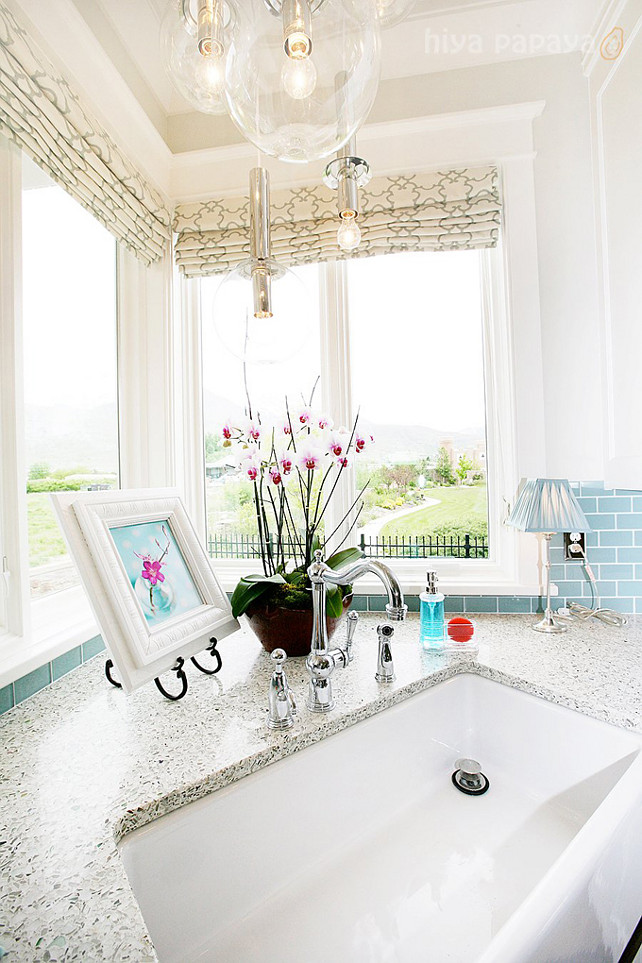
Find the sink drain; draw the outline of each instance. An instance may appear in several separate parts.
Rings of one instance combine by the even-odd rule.
[[[455,764],[456,768],[452,775],[452,781],[455,787],[463,793],[476,796],[484,794],[488,789],[490,784],[488,778],[482,773],[480,764],[476,760],[466,759],[458,759]]]

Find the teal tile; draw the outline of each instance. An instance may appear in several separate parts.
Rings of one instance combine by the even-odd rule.
[[[419,612],[420,604],[419,596],[414,595],[409,596],[405,596],[404,600],[408,607],[408,611],[413,613]]]
[[[464,609],[466,613],[498,613],[498,598],[495,596],[468,596],[464,598]]]
[[[617,549],[614,547],[601,547],[597,548],[594,548],[587,552],[589,563],[592,565],[602,563],[613,563],[617,561]],[[579,563],[581,566],[582,560],[581,555],[578,560],[567,564],[575,566]]]
[[[464,599],[460,596],[446,596],[444,604],[445,612],[455,614],[464,612]]]
[[[351,607],[356,611],[367,611],[367,596],[363,595],[354,595]]]
[[[642,546],[642,530],[634,532],[635,544],[637,546]]]
[[[636,547],[622,547],[618,549],[617,556],[619,562],[631,563],[642,562],[642,546]]]
[[[617,529],[627,529],[638,530],[642,528],[642,518],[639,514],[631,513],[628,514],[625,513],[617,515]],[[610,526],[604,526],[605,528]]]
[[[635,567],[635,578],[639,580],[642,580],[642,564],[637,564]]]
[[[605,495],[604,483],[600,481],[586,481],[580,483],[580,491],[582,496],[589,495]]]
[[[384,612],[388,600],[386,596],[381,596],[378,595],[374,596],[368,596],[368,606],[370,612]]]
[[[36,669],[24,676],[14,682],[15,702],[17,704],[28,698],[50,684],[51,680],[51,675],[50,664],[49,663]]]
[[[578,500],[580,505],[585,514],[597,512],[598,510],[598,499],[594,497],[579,496]],[[602,511],[601,507],[598,511]]]
[[[638,581],[621,581],[617,583],[617,597],[633,597],[642,595],[642,582]]]
[[[58,657],[52,661],[52,681],[55,681],[68,673],[82,664],[82,651],[80,646],[78,646],[68,652]]]
[[[500,596],[498,600],[499,604],[499,612],[505,614],[531,614],[531,597],[504,597]]]
[[[601,564],[599,567],[599,580],[609,579],[617,581],[624,580],[629,580],[634,577],[633,566],[629,564]]]
[[[563,564],[565,560],[564,555],[564,549],[561,545],[556,547],[551,547],[550,552],[550,560],[552,565]]]
[[[632,510],[635,512],[642,512],[642,497],[637,496],[632,499]]]
[[[101,636],[97,636],[82,644],[82,659],[84,663],[105,650],[105,646]]]
[[[640,495],[640,489],[616,489],[611,493],[617,496],[633,496]]]
[[[587,548],[598,547],[600,537],[600,533],[591,531],[593,532],[585,533],[585,544]]]
[[[598,499],[597,511],[600,513],[618,513],[631,512],[631,508],[632,502],[630,497],[620,496],[606,496]]]
[[[587,519],[591,527],[594,531],[611,530],[615,529],[616,527],[614,514],[587,514]],[[628,517],[626,516],[618,516],[618,522],[620,517]],[[622,526],[618,525],[618,527],[628,527],[624,525]]]
[[[616,611],[626,614],[633,614],[638,600],[633,598],[611,597],[601,597],[601,607],[614,609]]]
[[[10,684],[0,689],[0,714],[6,712],[14,706],[14,700],[13,685]]]
[[[603,531],[599,533],[599,541],[600,547],[605,546],[614,546],[616,547],[633,545],[634,535],[633,531],[621,530],[614,531]]]
[[[581,581],[574,581],[561,580],[554,582],[557,586],[559,596],[568,597],[581,597],[583,582]]]

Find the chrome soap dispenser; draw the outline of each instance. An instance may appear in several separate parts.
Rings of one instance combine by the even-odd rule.
[[[445,626],[444,609],[444,595],[437,590],[437,573],[430,570],[427,574],[427,584],[426,591],[420,594],[420,641],[424,649],[430,650],[443,649],[444,645],[444,630]]]

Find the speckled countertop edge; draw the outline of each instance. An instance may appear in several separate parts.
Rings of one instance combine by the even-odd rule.
[[[2,766],[3,831],[0,849],[0,895],[3,908],[0,941],[10,961],[155,960],[155,955],[115,845],[124,834],[461,672],[472,672],[621,727],[642,731],[642,625],[635,619],[623,630],[594,623],[574,626],[566,635],[544,637],[533,632],[529,616],[474,616],[481,651],[476,656],[427,654],[417,644],[417,617],[397,627],[393,647],[398,680],[385,689],[374,681],[377,614],[363,615],[355,642],[356,658],[348,669],[336,671],[336,709],[325,717],[300,709],[294,730],[272,734],[265,725],[269,659],[247,630],[221,643],[224,664],[220,679],[190,671],[190,691],[183,703],[165,703],[152,686],[127,696],[104,683],[102,658],[95,659],[0,718],[0,732],[6,764]],[[303,659],[289,662],[290,683],[303,707],[306,679]]]

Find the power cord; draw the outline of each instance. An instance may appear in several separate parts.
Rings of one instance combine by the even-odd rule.
[[[581,554],[583,567],[591,586],[592,596],[592,606],[589,607],[573,601],[569,602],[567,607],[559,609],[556,614],[564,618],[569,616],[580,621],[585,621],[591,618],[595,618],[606,624],[614,626],[625,626],[628,621],[626,617],[612,609],[601,607],[601,601],[597,581],[582,546],[577,542],[573,542],[569,549],[575,554]]]

